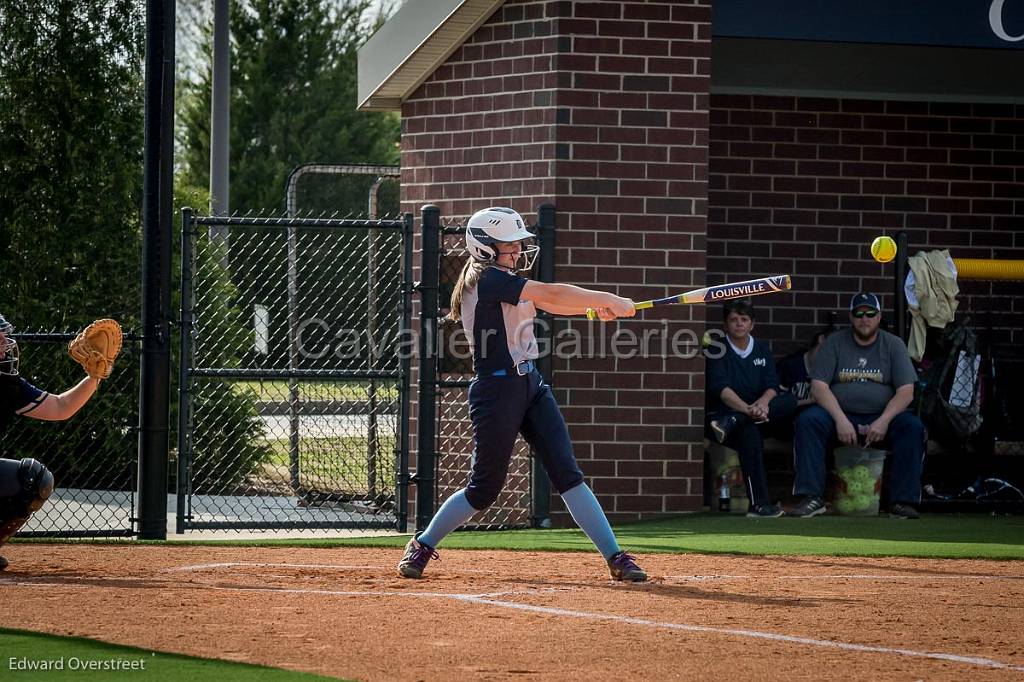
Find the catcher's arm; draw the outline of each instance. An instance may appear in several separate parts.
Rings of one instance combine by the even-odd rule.
[[[71,418],[85,405],[95,392],[99,383],[98,379],[86,377],[75,386],[58,395],[50,393],[39,403],[27,406],[18,412],[18,414],[35,419],[49,421],[61,421]]]

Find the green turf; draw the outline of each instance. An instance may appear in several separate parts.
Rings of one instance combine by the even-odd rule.
[[[309,476],[330,489],[338,488],[353,491],[366,491],[369,486],[369,438],[365,435],[358,436],[306,437],[300,438],[301,469],[304,476]],[[383,431],[377,441],[378,465],[377,475],[390,481],[395,476],[390,471],[393,466],[395,437]],[[290,463],[290,442],[286,439],[268,440],[269,454],[266,463],[276,467],[288,467]]]
[[[890,519],[884,516],[869,518],[822,516],[811,519],[748,519],[739,515],[696,514],[655,521],[618,525],[615,530],[621,545],[633,552],[766,554],[774,555],[891,556],[968,559],[1024,559],[1024,517],[976,515],[928,514],[915,521]],[[458,532],[445,539],[443,549],[499,549],[545,551],[594,551],[588,539],[577,529],[554,529],[493,532]],[[298,546],[307,547],[374,546],[402,547],[409,536],[395,536],[361,538],[219,541],[176,541],[172,544],[247,546]],[[45,538],[20,542],[55,542]]]
[[[302,682],[318,680],[336,680],[328,677],[240,663],[190,657],[110,644],[82,638],[57,636],[4,628],[0,628],[0,679],[15,679],[28,682],[56,680],[107,680],[114,679],[147,680],[166,682],[186,681],[233,682]],[[63,669],[42,670],[38,668],[43,662],[63,663]],[[99,670],[73,668],[81,662],[95,664],[107,667]],[[111,667],[132,662],[145,668],[115,669]],[[27,663],[34,663],[38,667],[34,670],[21,669]]]
[[[806,519],[748,519],[742,516],[703,514],[618,526],[615,531],[621,546],[635,552],[698,553],[730,553],[768,555],[901,556],[943,558],[1024,559],[1024,518],[975,515],[926,515],[915,521],[890,519],[886,517],[868,518],[829,516]],[[592,545],[580,531],[572,529],[494,532],[459,532],[445,539],[443,548],[592,551]],[[384,537],[336,541],[340,545],[401,546],[406,539]]]
[[[621,545],[633,552],[682,553],[726,553],[764,555],[892,556],[963,559],[1024,559],[1024,517],[959,514],[926,514],[919,520],[896,520],[883,516],[868,518],[833,516],[821,516],[810,519],[749,519],[739,515],[695,514],[654,521],[617,525],[615,531]],[[541,551],[594,551],[589,541],[578,529],[550,529],[491,532],[457,532],[444,539],[443,549],[499,549]],[[59,541],[71,542],[132,544],[182,544],[216,546],[254,546],[336,547],[340,546],[401,547],[408,541],[407,534],[375,537],[337,539],[199,540],[149,541],[97,540]],[[18,542],[55,543],[53,539],[14,539]]]

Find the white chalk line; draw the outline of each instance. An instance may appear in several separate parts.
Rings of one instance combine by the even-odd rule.
[[[351,565],[317,564],[276,563],[254,562],[225,562],[223,563],[216,563],[188,565],[165,569],[161,571],[165,573],[176,572],[190,572],[228,568],[244,567],[263,568],[291,568],[300,569],[309,568],[321,570],[337,570],[341,571],[350,570],[393,570],[379,565]],[[494,571],[475,569],[464,569],[459,569],[460,573],[494,574]]]
[[[462,594],[458,593],[404,591],[406,590],[374,591],[335,590],[315,588],[292,588],[237,586],[228,586],[205,583],[197,583],[204,589],[234,592],[250,592],[362,597],[408,597],[454,599],[482,599],[511,596],[535,596],[545,593],[578,591],[575,587],[558,587]],[[52,587],[89,589],[99,587],[105,587],[102,583],[123,583],[126,578],[91,577],[84,579],[95,584],[86,584],[39,580],[21,580],[9,578],[0,578],[0,585],[11,585],[21,587]]]
[[[744,629],[726,628],[656,621],[613,614],[606,614],[502,601],[494,598],[506,596],[535,596],[543,592],[552,593],[566,590],[559,588],[549,588],[476,594],[465,594],[437,592],[385,591],[349,591],[306,588],[232,587],[203,584],[203,589],[237,592],[253,592],[355,597],[404,597],[446,599],[516,610],[581,619],[616,622],[650,628],[751,638],[858,652],[897,655],[967,664],[988,668],[1024,672],[1024,667],[988,658],[870,645],[825,640]],[[92,586],[52,582],[22,581],[0,578],[0,583],[22,586],[73,587],[87,588]]]
[[[188,565],[164,569],[160,572],[168,573],[177,572],[189,572],[241,567],[250,567],[263,568],[267,567],[304,569],[308,568],[320,570],[381,570],[382,566],[357,565],[309,564],[277,563],[253,562],[225,562],[223,563],[216,563]]]
[[[932,652],[923,652],[908,649],[856,644],[824,640],[743,629],[719,628],[704,626],[662,622],[610,614],[595,613],[501,601],[484,598],[467,597],[462,600],[519,610],[575,618],[610,621],[655,628],[694,632],[729,635],[861,652],[891,654],[969,664],[984,667],[1024,672],[1024,666],[1018,666],[987,658]]]

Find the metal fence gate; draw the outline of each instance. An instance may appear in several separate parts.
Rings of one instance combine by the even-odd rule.
[[[176,499],[178,532],[195,529],[405,528],[406,487],[396,485],[407,465],[409,378],[412,344],[406,336],[411,324],[412,215],[395,220],[231,217],[197,217],[187,208],[182,213],[181,321]]]
[[[14,419],[5,435],[4,456],[16,459],[31,457],[39,460],[54,473],[55,489],[47,503],[35,513],[18,533],[18,537],[107,537],[134,536],[138,435],[138,371],[140,338],[130,333],[125,333],[122,352],[109,379],[102,381],[97,392],[74,418],[60,422],[47,422],[26,418]],[[68,342],[77,336],[75,332],[20,332],[15,335],[21,353],[20,374],[44,391],[61,392],[78,383],[83,377],[82,369],[67,356]]]
[[[466,393],[473,373],[468,343],[461,325],[446,321],[452,291],[465,261],[464,239],[465,225],[441,217],[436,207],[425,207],[422,220],[423,255],[421,336],[434,339],[435,358],[421,352],[419,443],[416,481],[418,485],[416,527],[422,531],[442,501],[467,484],[473,447]],[[549,524],[549,482],[545,471],[521,437],[516,444],[505,485],[495,504],[474,517],[463,529],[490,530],[545,526]],[[547,204],[538,208],[538,223],[530,228],[536,235],[540,250],[531,277],[540,281],[553,281],[555,207]],[[535,333],[539,343],[551,336],[551,317],[539,311]],[[537,366],[549,382],[551,378],[550,354],[542,354]],[[431,469],[433,473],[433,486],[422,473]]]

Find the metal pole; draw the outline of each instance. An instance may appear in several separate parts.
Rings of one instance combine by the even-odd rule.
[[[904,286],[907,274],[908,262],[908,237],[905,231],[901,231],[896,234],[897,254],[895,265],[893,313],[894,317],[894,333],[906,342],[908,336],[907,329],[907,305],[904,293]]]
[[[214,0],[211,117],[210,196],[211,215],[229,215],[229,165],[230,143],[230,25],[229,0]],[[211,245],[219,246],[225,245],[228,235],[227,226],[210,226]]]
[[[378,230],[370,228],[368,235],[367,260],[368,264],[367,277],[367,334],[369,342],[369,368],[374,371],[377,367],[377,306],[376,275],[378,266],[377,247]],[[368,399],[367,444],[368,470],[367,474],[368,498],[373,501],[377,496],[377,467],[379,459],[379,434],[377,420],[377,382],[371,379],[368,384]],[[378,177],[369,190],[368,205],[368,218],[373,219],[377,217],[377,192],[385,177]]]
[[[181,216],[180,333],[178,388],[179,397],[177,470],[176,483],[176,534],[185,533],[185,521],[191,510],[186,504],[191,493],[191,346],[193,293],[193,224],[192,209],[183,207]]]
[[[171,249],[173,190],[174,56],[175,0],[147,0],[147,38],[145,76],[143,229],[141,325],[144,331],[141,367],[138,482],[139,490],[139,537],[143,539],[167,539],[167,471],[169,440],[168,420],[170,365],[169,329],[171,281]]]
[[[437,336],[440,230],[440,209],[433,205],[424,205],[421,210],[422,249],[420,294],[421,298],[419,353],[420,362],[419,387],[417,473],[414,479],[417,485],[416,531],[423,531],[433,516],[435,501],[435,472],[437,376]]]
[[[298,331],[299,322],[298,301],[297,228],[290,223],[287,228],[288,303],[289,370],[299,369]],[[289,376],[288,383],[289,450],[290,485],[293,491],[298,491],[300,483],[299,449],[300,433],[298,380],[293,376]]]
[[[401,365],[400,391],[399,402],[400,407],[398,440],[396,444],[396,529],[400,532],[406,532],[408,520],[408,476],[410,437],[411,368],[412,364],[411,348],[405,347],[405,334],[411,334],[412,330],[413,256],[413,215],[408,213],[404,215],[402,274],[402,314],[401,327],[402,339],[400,359]]]
[[[537,267],[537,279],[542,282],[554,282],[555,256],[555,226],[556,210],[554,204],[542,204],[538,209],[538,230],[537,234],[540,248]],[[531,500],[532,512],[530,520],[531,526],[537,528],[550,527],[550,481],[540,459],[531,447]],[[552,363],[551,344],[547,343],[548,352],[538,359],[538,368],[547,383],[552,384]],[[551,332],[552,316],[544,312],[540,318],[545,324],[540,333],[546,333],[550,342]]]

